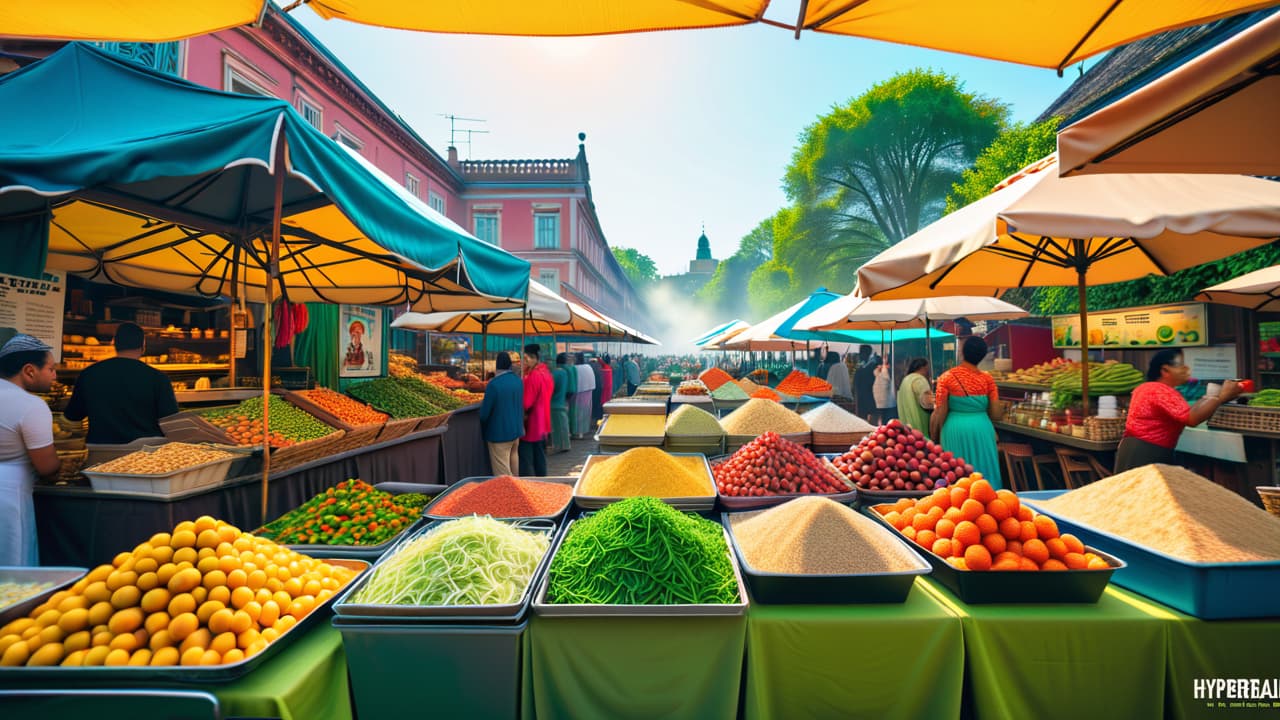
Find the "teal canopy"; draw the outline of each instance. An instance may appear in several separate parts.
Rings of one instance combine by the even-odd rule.
[[[797,323],[821,307],[844,296],[828,291],[824,288],[819,288],[814,292],[786,319],[780,324],[773,333],[779,337],[803,341],[839,340],[829,337],[826,333],[794,329]]]
[[[0,242],[10,271],[39,272],[39,264],[121,284],[209,296],[234,294],[259,302],[266,296],[268,243],[272,231],[276,170],[284,170],[279,286],[289,301],[370,304],[407,304],[422,312],[518,305],[526,298],[530,263],[476,239],[307,123],[283,100],[215,91],[141,66],[75,42],[46,59],[0,78],[0,219]],[[16,261],[14,251],[45,239],[48,253],[27,253]],[[288,148],[279,168],[277,149]]]

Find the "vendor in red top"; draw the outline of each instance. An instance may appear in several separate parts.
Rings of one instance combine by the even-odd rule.
[[[1139,385],[1132,393],[1123,437],[1117,451],[1115,473],[1154,463],[1173,464],[1175,447],[1184,428],[1199,425],[1212,416],[1221,405],[1237,397],[1241,391],[1239,384],[1229,380],[1224,382],[1220,394],[1215,397],[1204,397],[1192,408],[1176,388],[1190,379],[1190,369],[1185,365],[1181,351],[1174,349],[1158,351],[1151,360],[1147,376],[1148,382]]]
[[[551,430],[551,398],[554,388],[554,380],[548,368],[540,360],[540,348],[536,343],[524,346],[522,360],[525,371],[524,384],[524,425],[525,433],[521,438],[518,451],[519,472],[521,476],[546,476],[547,470],[545,445],[547,436]]]

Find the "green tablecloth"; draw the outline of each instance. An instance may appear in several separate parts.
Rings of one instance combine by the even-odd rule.
[[[917,584],[902,605],[751,605],[748,618],[745,717],[749,720],[772,718],[872,717],[877,718],[956,718],[960,716],[964,661],[964,646],[960,618]]]
[[[975,718],[1071,718],[1127,718],[1163,718],[1167,621],[1136,606],[1110,586],[1097,604],[995,605],[966,605],[935,581],[924,581],[927,590],[961,617],[964,633],[967,700]]]
[[[737,716],[747,620],[743,617],[640,617],[562,618],[533,616],[524,643],[522,718],[686,718],[731,720]]]
[[[329,720],[348,720],[352,718],[346,661],[340,633],[325,618],[281,653],[234,683],[198,688],[212,693],[218,698],[224,717],[278,717],[284,720],[310,720],[318,718]]]
[[[1271,679],[1280,675],[1280,618],[1248,620],[1200,620],[1136,594],[1112,586],[1115,595],[1129,604],[1163,621],[1167,632],[1165,700],[1168,718],[1222,718],[1226,716],[1273,717],[1280,715],[1280,701],[1267,701],[1273,708],[1231,707],[1232,701],[1224,697],[1196,697],[1196,680],[1233,679]]]

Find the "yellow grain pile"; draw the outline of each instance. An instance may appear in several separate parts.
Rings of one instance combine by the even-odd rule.
[[[594,464],[580,486],[580,495],[588,497],[620,497],[649,496],[662,498],[715,496],[715,490],[706,470],[705,460],[701,457],[676,457],[654,447],[639,447]]]
[[[1191,562],[1237,562],[1280,559],[1280,522],[1235,493],[1181,467],[1153,464],[1130,470],[1090,484],[1043,503],[1044,509],[1065,519],[1130,540],[1136,544]]]
[[[765,572],[796,574],[850,574],[896,572],[923,567],[922,562],[877,523],[842,504],[820,497],[801,497],[763,511],[730,515],[733,532],[747,562],[753,569]]]
[[[743,378],[734,382],[741,388],[746,395],[749,396],[753,393],[759,390],[762,386],[758,385],[747,378]]]
[[[776,402],[758,398],[753,398],[721,420],[721,424],[729,435],[755,436],[771,431],[781,434],[798,433],[806,433],[810,431],[810,427],[801,416]]]
[[[602,438],[611,437],[662,437],[665,433],[666,417],[661,415],[621,414],[613,414],[606,419],[600,434]]]

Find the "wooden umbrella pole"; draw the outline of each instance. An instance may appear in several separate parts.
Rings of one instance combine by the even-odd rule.
[[[262,413],[263,437],[262,481],[261,490],[261,512],[263,525],[268,521],[268,493],[271,455],[269,421],[269,402],[271,390],[271,361],[273,342],[271,336],[271,318],[275,287],[279,274],[279,263],[285,166],[287,154],[287,138],[282,132],[278,140],[274,160],[274,182],[273,217],[271,229],[271,238],[268,250],[267,277],[265,284],[265,298],[262,370],[263,404]]]
[[[1089,338],[1087,315],[1086,277],[1084,269],[1077,269],[1078,283],[1079,306],[1081,333],[1081,361],[1082,409],[1083,407],[1082,417],[1088,417],[1089,411]]]

